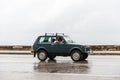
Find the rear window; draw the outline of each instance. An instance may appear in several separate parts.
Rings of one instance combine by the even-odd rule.
[[[42,36],[44,37],[40,37],[38,43],[38,44],[45,43],[51,43],[51,37],[50,37]]]

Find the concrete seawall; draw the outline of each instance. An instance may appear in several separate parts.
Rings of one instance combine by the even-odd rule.
[[[120,46],[112,45],[91,45],[91,50],[92,48],[91,55],[120,55],[120,49],[119,51],[120,47]],[[0,46],[0,54],[31,54],[32,47],[31,46],[21,45],[14,45],[12,46]]]
[[[21,45],[15,45],[7,46],[9,45],[5,46],[7,45],[3,46],[0,46],[0,54],[31,54],[32,47],[31,46]]]

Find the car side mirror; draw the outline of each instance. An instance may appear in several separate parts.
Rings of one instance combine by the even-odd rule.
[[[61,41],[65,44],[66,44],[66,41],[65,40]]]

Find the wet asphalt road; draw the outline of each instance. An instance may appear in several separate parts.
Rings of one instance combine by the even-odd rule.
[[[45,62],[40,62],[37,58],[33,58],[33,56],[31,55],[6,55],[0,54],[0,80],[73,80],[77,79],[82,80],[120,80],[120,56],[100,56],[90,55],[87,60],[79,62],[73,62],[70,57],[56,57],[56,60],[52,61],[53,60],[48,60]]]

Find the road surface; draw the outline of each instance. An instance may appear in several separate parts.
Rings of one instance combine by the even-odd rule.
[[[0,54],[0,80],[120,80],[120,56],[105,56],[107,55],[102,56],[94,55],[90,55],[87,60],[79,62],[73,62],[70,57],[56,57],[56,60],[53,61],[49,60],[45,61],[47,62],[40,62],[37,58],[33,58],[33,56],[31,55],[20,55],[14,54],[16,55],[4,54]]]

